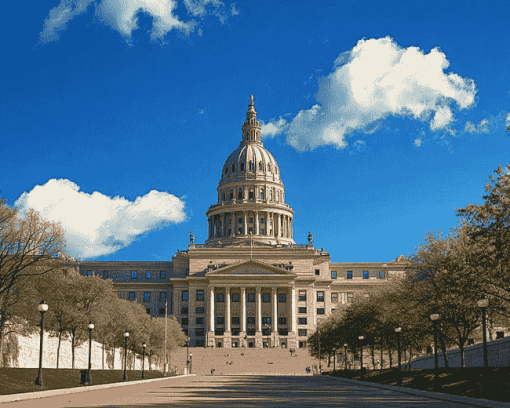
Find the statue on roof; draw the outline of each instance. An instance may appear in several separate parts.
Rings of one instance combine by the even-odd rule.
[[[193,232],[191,230],[190,233],[190,244],[194,244],[195,242],[195,236]]]
[[[308,240],[309,244],[313,244],[313,236],[312,232],[309,232],[308,236]]]

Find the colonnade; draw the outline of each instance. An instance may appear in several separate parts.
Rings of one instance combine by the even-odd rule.
[[[277,212],[269,211],[234,211],[230,212],[224,212],[210,216],[208,219],[208,239],[214,238],[227,237],[234,235],[249,235],[249,228],[252,228],[254,236],[270,236],[288,238],[292,239],[293,233],[293,218],[289,215]],[[251,214],[254,223],[248,223]],[[268,227],[272,221],[271,231]],[[241,217],[241,223],[238,222]],[[240,212],[241,216],[237,217]]]
[[[256,332],[262,332],[262,286],[256,286],[255,288]],[[271,287],[271,312],[272,332],[278,332],[278,296],[276,287]],[[240,287],[241,296],[240,331],[246,333],[247,317],[247,300],[246,287]],[[296,331],[296,304],[295,287],[290,287],[290,302],[291,316],[287,325],[289,333]],[[231,332],[231,287],[225,286],[225,314],[224,318],[225,324],[225,332]],[[209,300],[210,304],[209,311],[209,331],[214,332],[216,327],[215,316],[215,286],[209,286]]]

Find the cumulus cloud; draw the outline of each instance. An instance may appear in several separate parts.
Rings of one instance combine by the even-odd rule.
[[[401,116],[412,117],[421,121],[428,121],[432,131],[442,130],[454,134],[450,126],[455,120],[452,108],[456,103],[456,109],[466,109],[474,106],[475,100],[476,88],[473,80],[461,77],[454,73],[444,73],[450,65],[444,53],[436,47],[427,54],[416,47],[402,48],[389,37],[377,39],[361,40],[352,50],[342,53],[335,61],[333,72],[320,80],[315,104],[311,108],[301,110],[292,120],[278,123],[269,122],[266,126],[267,132],[262,136],[274,136],[280,133],[286,133],[286,142],[298,150],[309,150],[321,145],[333,145],[339,148],[347,147],[346,136],[356,131],[368,133],[373,130],[374,124],[389,116]],[[275,124],[275,129],[269,126]]]
[[[489,131],[488,127],[489,125],[489,120],[485,119],[483,119],[477,126],[471,122],[467,120],[464,130],[467,133],[488,133]]]
[[[420,147],[421,146],[423,142],[422,139],[418,138],[417,137],[414,141],[414,145],[418,147]]]
[[[35,186],[30,192],[25,192],[16,200],[15,204],[23,214],[31,207],[40,212],[42,216],[51,221],[60,221],[65,230],[68,243],[68,252],[71,256],[83,259],[97,257],[114,253],[120,249],[127,246],[147,232],[166,226],[172,223],[180,223],[186,219],[185,206],[184,200],[166,192],[151,191],[147,194],[130,201],[122,197],[110,197],[96,191],[91,194],[81,192],[79,186],[66,179],[50,179],[46,184]]]
[[[506,118],[506,122],[507,130],[509,130],[510,132],[510,111],[508,114],[507,112]]]
[[[43,31],[39,34],[39,43],[45,43],[57,40],[61,31],[66,30],[68,22],[78,15],[85,12],[91,3],[95,5],[95,15],[98,20],[112,27],[128,39],[131,37],[132,31],[138,29],[138,12],[145,12],[153,17],[153,25],[150,37],[154,40],[162,40],[169,31],[177,29],[188,33],[194,31],[197,22],[193,20],[186,22],[180,20],[174,13],[178,4],[177,0],[61,0],[60,4],[51,10],[44,23]],[[225,15],[218,10],[224,4],[217,0],[183,0],[188,14],[194,17],[204,18],[209,10],[223,20]]]

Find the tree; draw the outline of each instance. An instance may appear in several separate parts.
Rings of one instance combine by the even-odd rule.
[[[30,287],[30,282],[33,278],[61,268],[66,257],[64,252],[65,244],[64,231],[60,224],[44,220],[37,211],[31,209],[22,215],[14,208],[8,206],[6,200],[0,197],[0,350],[2,350],[4,334],[14,332],[20,327],[22,331],[30,328],[16,317],[15,311],[19,312],[21,303],[26,297],[26,289]]]

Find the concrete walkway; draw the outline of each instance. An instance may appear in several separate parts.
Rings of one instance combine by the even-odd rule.
[[[396,387],[386,388],[376,387],[372,384],[326,377],[294,376],[195,376],[177,377],[148,382],[141,382],[120,387],[105,388],[63,395],[56,395],[48,397],[2,404],[2,408],[12,406],[20,408],[93,407],[228,407],[361,407],[432,407],[451,408],[481,406],[488,406],[484,400],[480,401],[469,398],[457,397],[456,401],[443,398],[444,394],[427,393],[423,394],[412,394]],[[510,404],[490,402],[492,407],[509,407]]]

